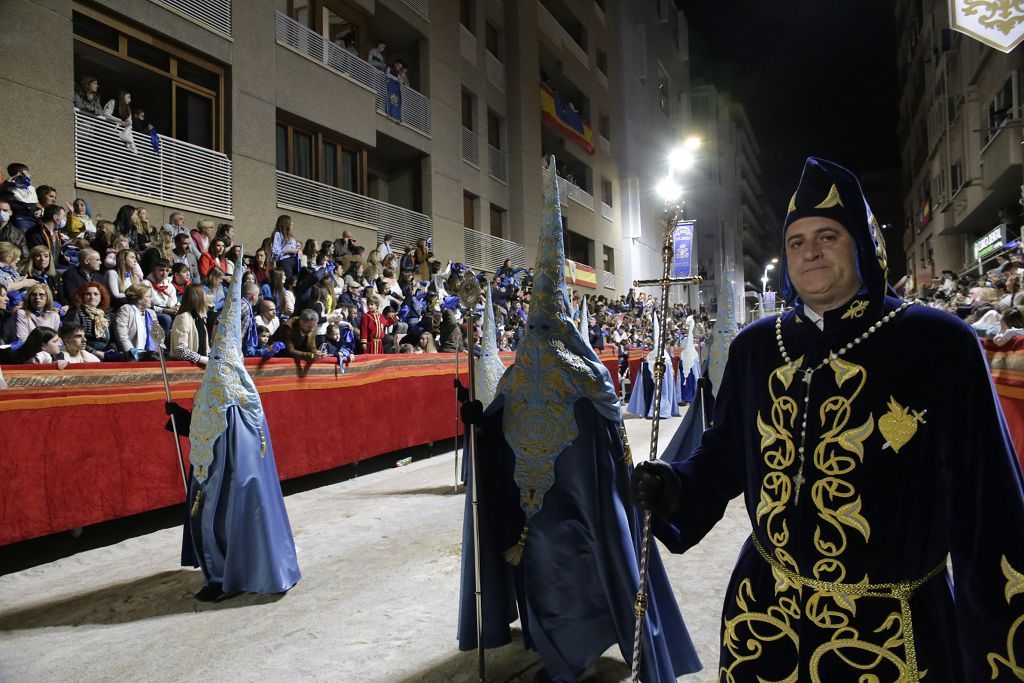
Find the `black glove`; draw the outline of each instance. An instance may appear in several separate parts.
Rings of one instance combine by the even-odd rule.
[[[484,408],[482,402],[475,400],[466,402],[461,405],[460,412],[462,420],[465,425],[473,425],[478,427],[482,425],[484,416],[483,412]]]
[[[174,427],[169,419],[164,428],[169,432],[176,428],[178,435],[188,437],[190,432],[191,412],[174,402],[165,402],[165,413],[174,419]]]
[[[459,402],[464,404],[469,401],[469,393],[467,388],[463,386],[460,380],[457,377],[454,381],[454,386],[456,390],[457,395],[457,399]]]
[[[678,498],[681,485],[678,477],[672,468],[668,463],[659,460],[643,461],[634,468],[631,487],[634,504],[638,507],[663,517],[671,515],[678,508]]]

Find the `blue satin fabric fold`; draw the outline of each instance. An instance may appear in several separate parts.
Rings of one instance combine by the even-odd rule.
[[[626,413],[639,417],[653,418],[653,408],[654,380],[648,361],[644,360],[641,365],[638,380],[634,385],[630,399],[626,409]],[[669,371],[662,379],[662,388],[660,400],[660,418],[676,417],[681,414],[678,407],[679,401],[674,380]]]
[[[225,592],[281,593],[292,587],[300,578],[293,538],[275,463],[273,449],[265,419],[263,425],[267,451],[261,455],[260,435],[243,420],[238,406],[230,406],[227,412],[227,428],[214,445],[214,457],[207,480],[201,484],[190,477],[189,495],[186,505],[190,508],[198,490],[202,491],[202,508],[197,518],[187,517],[184,532],[182,562],[184,566],[201,566],[204,576],[204,584],[219,583]]]
[[[500,553],[517,541],[524,519],[512,473],[513,454],[501,434],[501,410],[488,417],[480,435],[479,501],[484,613],[484,646],[494,648],[510,641],[509,624],[520,616],[526,646],[538,650],[548,675],[555,681],[573,681],[610,646],[617,645],[628,663],[632,657],[634,622],[633,605],[639,581],[638,554],[641,519],[629,502],[629,466],[625,463],[617,426],[599,415],[585,398],[574,406],[580,437],[556,459],[556,481],[541,511],[532,518],[522,563],[515,568],[504,562]],[[648,613],[644,631],[641,667],[643,680],[668,683],[683,674],[701,669],[656,548],[652,546]],[[468,493],[463,539],[462,590],[460,600],[459,646],[464,650],[476,648],[476,620],[470,497]]]

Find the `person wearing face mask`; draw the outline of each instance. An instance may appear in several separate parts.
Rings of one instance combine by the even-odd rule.
[[[25,238],[25,233],[21,228],[17,227],[12,219],[13,215],[11,204],[4,200],[0,200],[0,242],[8,242],[18,247],[21,253],[21,259],[27,259],[28,255],[28,249]]]
[[[66,226],[66,209],[56,204],[51,204],[44,209],[41,222],[25,232],[26,243],[29,249],[36,246],[46,246],[51,256],[51,262],[56,267],[59,262],[60,249],[62,242],[66,237],[59,232]]]
[[[17,228],[26,231],[35,226],[41,215],[36,189],[32,185],[28,166],[22,163],[12,163],[7,166],[7,179],[0,186],[0,200],[8,203],[12,211],[11,219]]]

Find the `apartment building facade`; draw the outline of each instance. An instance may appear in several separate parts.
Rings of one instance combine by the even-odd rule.
[[[982,260],[999,243],[1018,237],[1020,226],[1022,183],[1020,72],[1024,61],[1020,49],[1006,55],[950,29],[948,2],[937,0],[900,0],[895,7],[899,37],[898,65],[901,94],[899,132],[902,146],[904,233],[907,272],[916,291],[927,284],[942,271],[977,272],[979,267],[975,246],[981,246]]]
[[[759,147],[744,106],[710,84],[695,84],[690,91],[692,129],[703,141],[700,162],[695,165],[690,183],[693,198],[689,203],[697,220],[697,260],[700,273],[705,279],[700,288],[700,303],[713,314],[718,310],[718,298],[722,283],[719,279],[728,264],[732,264],[734,309],[741,322],[746,320],[757,299],[745,296],[748,289],[759,293],[763,287],[761,279],[772,259],[780,256],[779,227],[775,212],[769,207],[760,184]],[[777,290],[778,266],[769,271],[768,289]]]
[[[611,31],[602,0],[245,0],[32,1],[5,2],[6,40],[0,65],[0,161],[29,163],[35,182],[58,187],[62,201],[80,195],[107,219],[123,204],[147,207],[151,223],[164,223],[172,211],[184,211],[190,225],[201,216],[232,223],[250,252],[270,234],[278,214],[292,214],[299,238],[334,239],[347,229],[370,250],[388,233],[400,245],[429,237],[436,255],[492,271],[508,258],[518,265],[533,265],[541,210],[542,154],[558,156],[570,270],[580,291],[608,295],[623,290],[618,170],[611,152]],[[98,79],[103,102],[130,91],[133,108],[146,110],[130,136],[109,120],[75,111],[75,85],[86,76]],[[371,65],[379,41],[384,42],[383,62],[408,66],[407,84]]]

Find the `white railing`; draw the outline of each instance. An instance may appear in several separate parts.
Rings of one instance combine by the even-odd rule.
[[[486,67],[487,79],[492,84],[501,92],[505,92],[505,81],[504,64],[488,51],[486,54]]]
[[[601,270],[601,282],[604,287],[608,289],[615,290],[615,274],[612,272]]]
[[[613,207],[602,201],[601,204],[601,213],[604,218],[610,221],[614,221],[614,216]]]
[[[375,230],[380,238],[386,233],[394,237],[393,247],[399,250],[419,239],[431,239],[433,235],[431,217],[402,207],[277,170],[276,177],[277,207],[288,209]]]
[[[522,245],[469,228],[464,228],[465,254],[466,264],[473,268],[496,272],[504,263],[506,259],[511,259],[514,267],[526,267],[525,249]]]
[[[475,132],[463,127],[462,130],[462,159],[475,167],[479,167],[479,137]]]
[[[404,3],[419,14],[425,19],[429,20],[429,0],[404,0]]]
[[[598,147],[607,154],[611,154],[611,146],[609,140],[603,136],[599,134],[598,137]]]
[[[476,42],[476,37],[468,28],[460,23],[459,25],[460,33],[460,52],[463,58],[475,65],[477,63]]]
[[[376,93],[376,108],[379,113],[399,122],[429,137],[431,133],[431,107],[429,99],[421,93],[407,86],[399,84],[400,95],[399,112],[400,116],[397,120],[390,116],[388,105],[388,88],[389,82],[398,83],[382,72],[375,69]]]
[[[488,168],[490,176],[503,183],[507,183],[508,178],[507,169],[507,155],[501,150],[488,144]]]
[[[538,2],[537,6],[538,22],[540,29],[554,42],[573,54],[585,67],[589,68],[589,60],[586,51],[578,44],[558,21],[543,5]]]
[[[232,195],[232,161],[222,153],[164,136],[159,136],[159,152],[155,149],[149,136],[136,132],[131,133],[134,151],[121,139],[119,122],[75,111],[75,183],[77,187],[155,203],[174,208],[233,220]]]
[[[591,210],[594,210],[594,199],[592,195],[576,185],[561,176],[557,176],[557,185],[558,185],[561,203],[565,204],[568,198]],[[543,174],[547,172],[545,168],[541,176],[543,180]]]
[[[211,30],[229,37],[232,35],[232,0],[153,0],[158,4],[162,5]]]
[[[276,42],[302,55],[372,91],[376,91],[377,77],[381,72],[353,53],[329,41],[322,35],[297,22],[281,12],[276,12]]]
[[[559,201],[561,206],[567,206],[568,199],[565,186],[568,182],[559,176],[556,176],[556,184],[559,190]],[[548,166],[542,161],[541,171],[542,179],[542,184],[547,182],[548,176]]]

